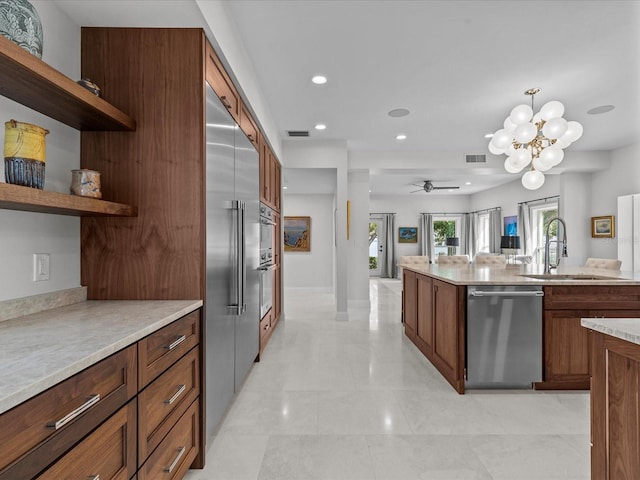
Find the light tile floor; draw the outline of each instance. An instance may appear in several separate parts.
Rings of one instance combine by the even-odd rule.
[[[400,321],[401,286],[398,280],[372,279],[370,289],[371,311],[351,312],[349,322],[334,321],[334,300],[331,294],[285,292],[286,321],[280,323],[259,363],[255,365],[222,424],[218,436],[208,445],[206,469],[188,472],[186,480],[589,480],[589,394],[580,392],[474,391],[459,396],[404,335]]]

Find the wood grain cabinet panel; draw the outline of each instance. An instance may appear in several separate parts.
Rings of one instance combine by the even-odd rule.
[[[403,272],[403,302],[404,306],[403,311],[403,317],[406,334],[411,337],[416,335],[417,325],[417,277],[415,272],[404,269]]]
[[[198,419],[199,401],[196,400],[180,418],[175,426],[151,455],[147,461],[138,472],[138,480],[169,480],[182,478],[195,458],[198,452],[199,423]]]
[[[0,480],[11,480],[32,478],[64,453],[74,444],[116,411],[137,393],[136,358],[136,346],[134,345],[88,368],[33,398],[6,412],[0,416]],[[83,412],[66,422],[61,421],[71,413],[81,411]],[[80,410],[84,406],[89,406],[84,410]],[[54,426],[58,421],[58,429]]]
[[[266,346],[271,335],[272,329],[272,315],[273,309],[272,307],[259,322],[260,336],[260,352],[262,352]]]
[[[251,142],[256,148],[259,152],[260,141],[259,143],[259,131],[253,118],[246,107],[244,103],[241,104],[240,127],[245,134]]]
[[[136,471],[136,400],[132,400],[127,406],[123,407],[92,433],[41,475],[36,478],[39,480],[76,480],[80,479],[121,480],[128,480]]]
[[[194,400],[198,397],[200,390],[199,348],[196,347],[184,356],[139,394],[139,417],[138,421],[139,431],[138,451],[139,455],[138,461],[140,465],[145,461],[149,453],[156,447]]]
[[[433,345],[434,355],[444,362],[447,368],[454,372],[458,370],[458,322],[457,291],[456,286],[433,280],[434,321],[434,338]]]
[[[237,123],[241,125],[241,99],[234,85],[209,42],[206,42],[206,80]]]
[[[139,367],[138,371],[140,388],[144,387],[182,356],[200,342],[200,309],[187,315],[139,341],[138,346]]]
[[[591,359],[592,381],[591,404],[591,480],[628,480],[640,478],[640,403],[639,399],[640,385],[640,346],[632,343],[597,332],[592,332]]]
[[[433,349],[433,284],[432,278],[422,275],[417,275],[417,338],[424,343],[422,350],[426,349],[428,353],[432,353]]]

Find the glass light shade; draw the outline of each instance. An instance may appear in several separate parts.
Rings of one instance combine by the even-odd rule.
[[[562,149],[566,148],[571,145],[572,142],[566,138],[567,134],[565,133],[561,138],[557,139],[557,140],[553,145],[557,147]]]
[[[526,166],[521,164],[517,163],[513,157],[507,157],[507,158],[504,163],[504,167],[507,172],[510,173],[518,173],[523,170]]]
[[[568,140],[572,143],[579,139],[583,133],[583,127],[579,122],[575,121],[569,121],[567,130],[563,138],[563,140],[566,136],[566,140]]]
[[[526,123],[520,124],[517,128],[515,132],[515,140],[519,142],[524,144],[528,143],[536,137],[537,133],[537,128],[533,123]]]
[[[517,125],[512,122],[510,118],[511,117],[507,117],[504,122],[503,126],[506,131],[512,134],[514,133],[517,127]]]
[[[536,124],[541,122],[542,120],[540,112],[539,112],[535,114],[530,122]]]
[[[565,119],[560,117],[561,118],[552,118],[546,122],[542,129],[543,135],[547,138],[552,139],[556,139],[560,138],[564,135],[568,128],[568,123]]]
[[[550,170],[553,166],[552,164],[545,162],[539,157],[538,158],[534,158],[532,164],[535,169],[539,171],[544,172]]]
[[[522,165],[524,167],[528,165],[532,161],[532,156],[531,151],[527,148],[517,148],[512,156],[513,161],[518,165]]]
[[[494,133],[494,135],[491,141],[495,147],[500,148],[507,148],[509,144],[513,141],[513,137],[510,133],[503,129],[500,129]]]
[[[549,165],[549,169],[550,168],[559,164],[563,160],[564,156],[564,151],[560,148],[554,145],[543,149],[539,156],[539,157],[543,164]]]
[[[530,190],[535,190],[539,188],[544,184],[545,178],[543,173],[539,171],[535,170],[530,170],[523,175],[522,180],[522,185],[526,188]]]
[[[505,149],[503,148],[499,148],[494,145],[493,142],[489,142],[488,149],[491,153],[495,155],[499,155],[505,153]]]
[[[521,104],[513,108],[509,117],[510,121],[515,124],[518,125],[529,122],[533,115],[533,111],[530,106],[525,104]]]
[[[515,152],[516,150],[512,143],[506,148],[505,153],[505,155],[510,156],[512,156]]]
[[[544,104],[540,110],[540,114],[542,119],[546,121],[554,118],[558,118],[563,116],[565,109],[564,105],[558,101],[551,101]]]

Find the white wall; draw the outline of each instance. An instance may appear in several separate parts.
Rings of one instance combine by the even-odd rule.
[[[78,217],[0,210],[0,300],[4,300],[80,286],[80,221]],[[46,138],[46,155],[45,190],[68,193],[72,170],[80,166],[80,132],[5,98],[0,96],[0,109],[3,121],[13,119],[39,125],[51,131]],[[51,2],[31,0],[43,23],[43,60],[74,80],[80,79],[80,29]],[[51,280],[43,282],[32,282],[33,253],[50,253]],[[0,167],[0,178],[4,182],[4,162]],[[1,136],[4,145],[4,128],[0,128]]]
[[[370,307],[369,296],[368,218],[369,212],[369,171],[359,171],[348,173],[348,196],[351,204],[350,237],[348,241],[348,301],[349,307],[360,308]]]
[[[559,212],[559,216],[564,219],[567,225],[567,258],[562,258],[561,263],[565,265],[576,266],[584,265],[584,263],[589,256],[590,236],[590,226],[591,208],[590,185],[591,173],[566,173],[561,176],[560,195],[561,200]]]
[[[617,197],[631,194],[640,193],[640,144],[634,144],[611,152],[611,168],[593,174],[591,178],[590,190],[592,201],[591,216],[617,215]],[[590,238],[590,257],[601,258],[617,258],[617,238],[608,239],[602,238]]]
[[[332,291],[334,284],[333,251],[335,243],[334,232],[333,203],[334,195],[289,195],[285,194],[283,198],[283,217],[288,216],[311,216],[311,252],[283,252],[284,286],[295,288],[309,288]]]
[[[423,233],[419,227],[420,213],[464,213],[470,211],[470,195],[433,195],[419,192],[409,197],[405,196],[372,196],[370,200],[370,213],[396,213],[395,220],[396,233],[394,231],[396,259],[403,255],[421,255],[419,242],[414,244],[398,243],[398,227],[418,227],[418,235],[420,239]]]

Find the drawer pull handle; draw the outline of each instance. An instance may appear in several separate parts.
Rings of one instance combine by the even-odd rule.
[[[226,96],[221,96],[220,99],[223,104],[226,107],[224,108],[231,109],[232,107],[232,106],[228,100],[227,100]]]
[[[164,469],[164,472],[169,473],[171,473],[175,468],[178,464],[182,457],[186,451],[186,448],[187,447],[183,446],[178,448],[178,454],[171,464],[168,467]]]
[[[186,336],[184,335],[179,336],[174,342],[164,347],[169,350],[173,350],[175,348],[180,344],[186,340]]]
[[[184,385],[180,385],[178,390],[171,398],[167,399],[164,400],[164,403],[170,405],[175,402],[175,401],[186,389],[186,385],[182,384]]]
[[[95,475],[87,477],[87,480],[100,480],[100,475],[98,474],[99,475]]]
[[[48,423],[47,426],[49,428],[53,428],[56,430],[62,427],[77,417],[97,403],[100,399],[100,394],[93,394],[88,397],[86,402],[59,420],[52,422]]]

